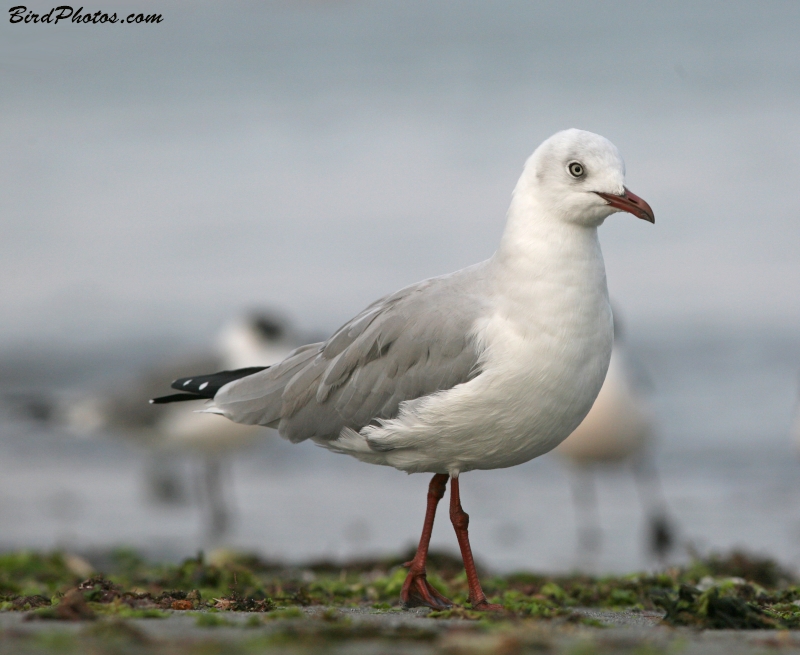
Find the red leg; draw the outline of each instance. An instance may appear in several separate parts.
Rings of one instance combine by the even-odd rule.
[[[504,609],[502,605],[488,603],[487,599],[480,585],[469,542],[468,533],[469,515],[461,508],[458,477],[453,477],[451,482],[450,513],[451,520],[455,530],[461,551],[469,587],[469,600],[473,609],[487,611],[499,611]]]
[[[426,578],[426,562],[436,510],[439,502],[445,492],[448,476],[444,474],[436,474],[430,482],[427,499],[427,507],[424,525],[418,548],[414,558],[404,565],[410,569],[401,591],[401,601],[405,607],[426,606],[436,609],[444,609],[452,606],[452,603],[429,584]]]

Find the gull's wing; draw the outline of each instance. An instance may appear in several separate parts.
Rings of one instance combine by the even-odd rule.
[[[397,415],[401,403],[464,383],[479,374],[479,351],[474,338],[475,323],[486,311],[487,294],[476,293],[476,282],[481,280],[476,266],[455,274],[424,281],[377,301],[337,331],[328,341],[298,348],[281,363],[223,386],[214,397],[215,408],[233,421],[277,427],[284,437],[296,442],[311,438],[320,440],[337,438],[344,427],[358,430],[379,419],[391,419]]]

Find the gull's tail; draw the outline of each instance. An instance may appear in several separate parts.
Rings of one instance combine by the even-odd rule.
[[[206,399],[213,399],[220,388],[231,382],[257,373],[270,367],[250,367],[229,371],[225,371],[209,374],[177,379],[171,384],[172,388],[182,392],[149,400],[151,404],[163,404],[175,402]]]

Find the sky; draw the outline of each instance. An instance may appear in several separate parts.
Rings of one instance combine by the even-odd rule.
[[[799,328],[800,314],[800,10],[798,2],[450,2],[444,1],[118,2],[106,1],[86,11],[159,12],[164,21],[147,25],[10,24],[6,12],[0,26],[0,346],[84,343],[182,334],[188,341],[205,339],[229,316],[248,307],[276,306],[306,329],[331,331],[376,298],[420,279],[451,271],[489,257],[499,241],[511,192],[525,160],[540,142],[558,130],[576,126],[603,134],[618,146],[627,164],[627,185],[655,208],[656,225],[614,214],[600,230],[612,296],[635,328],[694,325]],[[42,14],[53,6],[36,1],[27,7]]]

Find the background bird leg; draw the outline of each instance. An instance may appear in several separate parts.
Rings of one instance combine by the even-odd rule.
[[[632,470],[639,494],[640,499],[648,522],[648,550],[662,565],[666,562],[667,558],[676,545],[675,529],[670,519],[666,501],[663,494],[657,469],[654,461],[652,452],[646,450],[632,462]]]
[[[211,546],[216,545],[227,532],[230,525],[230,511],[226,502],[223,486],[224,462],[217,453],[209,454],[204,458],[202,474],[203,496],[202,501],[205,505],[206,537],[207,544]]]
[[[454,527],[461,551],[469,587],[469,600],[473,608],[480,610],[496,611],[504,609],[502,605],[488,603],[479,581],[469,541],[468,534],[469,515],[462,508],[460,502],[459,481],[458,477],[453,477],[451,482],[450,513],[451,520]]]
[[[445,492],[448,476],[444,474],[435,474],[429,485],[426,514],[422,533],[417,551],[413,559],[405,564],[409,571],[401,592],[401,601],[406,607],[427,606],[436,609],[442,609],[452,606],[452,603],[429,584],[426,577],[426,562],[436,510],[439,502]]]
[[[580,465],[571,468],[571,486],[576,515],[578,538],[578,566],[582,569],[593,569],[601,550],[602,544],[602,530],[600,526],[599,511],[596,492],[594,472],[589,466]]]

